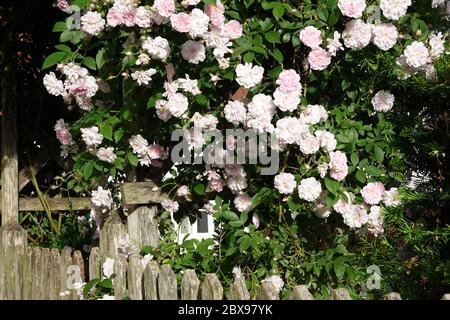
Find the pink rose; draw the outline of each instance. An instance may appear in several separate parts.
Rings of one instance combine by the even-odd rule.
[[[154,5],[159,15],[163,17],[168,18],[173,14],[174,14],[176,10],[175,8],[175,4],[174,0],[155,0]]]
[[[342,181],[346,177],[348,173],[347,159],[346,154],[340,151],[336,151],[334,152],[329,152],[330,158],[329,166],[330,170],[330,176],[334,179],[338,181]]]
[[[360,18],[366,6],[365,0],[339,0],[338,6],[343,16],[351,17],[354,18]]]
[[[239,38],[242,36],[242,25],[236,20],[232,20],[228,22],[227,22],[224,27],[225,27],[225,34],[232,40]]]
[[[126,11],[123,16],[123,20],[124,24],[128,27],[133,27],[135,24],[135,17],[136,13],[135,9],[131,9]]]
[[[362,194],[364,200],[367,204],[371,204],[373,205],[378,204],[381,200],[385,190],[384,185],[380,182],[374,182],[372,183],[368,183],[361,191],[361,196]]]
[[[57,8],[66,13],[71,13],[71,8],[69,3],[65,0],[58,0],[57,5],[56,3]]]
[[[106,19],[107,19],[107,25],[113,27],[123,24],[123,18],[124,12],[116,7],[113,7],[109,9]]]
[[[311,69],[316,70],[320,70],[318,71],[325,69],[331,62],[331,55],[325,50],[321,48],[316,48],[311,51],[308,56],[308,59]]]
[[[66,128],[62,128],[56,131],[56,136],[62,145],[70,145],[72,142],[72,137],[70,131]]]
[[[184,13],[177,13],[179,14],[175,14],[170,17],[171,25],[174,30],[182,33],[189,32],[190,28],[190,17],[188,14]]]
[[[298,91],[301,87],[300,80],[300,75],[294,70],[291,69],[287,70],[283,70],[280,74],[276,82],[277,86],[278,84],[281,90],[286,93]]]
[[[318,29],[312,26],[309,26],[300,31],[300,41],[305,45],[311,48],[312,49],[318,48],[322,42],[321,33]]]
[[[212,5],[208,4],[206,5],[204,10],[206,14],[210,17],[211,21],[211,24],[216,27],[219,27],[223,25],[225,19],[224,14],[224,7],[221,3],[220,0],[217,0],[216,5]]]
[[[161,157],[161,146],[155,144],[148,146],[148,155],[151,160],[160,159]]]

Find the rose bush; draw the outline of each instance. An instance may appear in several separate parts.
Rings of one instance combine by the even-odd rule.
[[[445,51],[445,36],[439,28],[443,12],[421,4],[395,0],[367,1],[334,0],[302,1],[231,0],[227,1],[197,0],[113,1],[61,0],[56,4],[65,12],[81,12],[80,29],[74,28],[76,15],[56,24],[53,30],[61,33],[57,51],[47,57],[42,68],[57,67],[43,78],[49,94],[62,97],[70,112],[79,115],[79,121],[67,124],[61,118],[55,126],[56,136],[61,143],[61,157],[71,157],[76,162],[66,186],[76,192],[92,192],[92,219],[97,226],[113,210],[120,209],[119,184],[127,180],[152,178],[170,197],[161,204],[165,212],[159,218],[165,234],[160,255],[149,248],[144,249],[162,259],[169,259],[177,266],[200,266],[207,271],[222,271],[225,280],[235,266],[239,266],[252,282],[271,274],[280,274],[288,286],[305,281],[320,295],[326,295],[328,286],[344,281],[353,291],[366,279],[365,266],[352,264],[356,259],[352,251],[359,241],[378,242],[377,237],[390,237],[389,208],[400,206],[398,189],[405,181],[404,156],[396,145],[396,132],[402,127],[395,120],[398,96],[405,96],[404,84],[423,79],[439,82],[438,72],[435,66]],[[260,164],[174,165],[169,155],[176,142],[171,141],[171,133],[180,127],[189,130],[190,147],[210,145],[209,131],[239,128],[274,134],[280,142],[271,149],[280,152],[280,171],[274,176],[261,175]],[[216,217],[216,240],[190,241],[174,247],[169,214],[178,219],[185,216],[195,217],[200,210]],[[235,150],[235,142],[227,140],[227,150]]]

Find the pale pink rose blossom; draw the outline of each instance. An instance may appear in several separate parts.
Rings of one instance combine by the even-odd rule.
[[[60,10],[66,13],[71,13],[71,8],[69,3],[65,0],[58,0],[58,1],[56,5]]]
[[[242,32],[243,32],[242,26],[239,21],[235,20],[230,20],[224,25],[224,29],[226,36],[232,40],[239,38],[242,36]]]
[[[223,25],[225,17],[224,16],[224,7],[221,3],[220,0],[217,0],[215,5],[213,5],[209,4],[205,5],[204,12],[209,16],[211,20],[211,24],[216,27]]]
[[[154,8],[155,8],[159,15],[165,18],[169,18],[171,15],[175,13],[175,4],[174,0],[155,0],[154,4]]]
[[[189,188],[185,185],[183,185],[179,187],[177,191],[177,196],[180,197],[186,197],[189,193]]]
[[[330,171],[330,176],[334,179],[338,181],[342,181],[347,175],[348,173],[347,158],[344,152],[338,151],[331,152],[329,153],[330,159],[329,165]]]
[[[365,0],[339,0],[338,5],[339,8],[343,16],[345,16],[353,18],[359,18],[361,17],[364,10],[365,10],[366,6]]]
[[[281,173],[277,175],[276,175],[274,179],[274,187],[282,194],[290,194],[294,192],[296,185],[295,176],[289,173]]]
[[[300,90],[301,90],[300,76],[296,71],[292,69],[287,69],[289,70],[284,70],[280,73],[276,82],[276,83],[282,91],[287,93],[290,92],[296,92]]]
[[[246,194],[239,194],[234,200],[234,204],[236,208],[239,212],[249,212],[252,208],[252,198],[250,197]]]
[[[321,33],[318,29],[312,26],[309,26],[300,31],[300,41],[305,45],[312,49],[318,48],[322,42]]]
[[[373,183],[369,183],[361,190],[361,194],[364,200],[367,204],[371,204],[374,205],[379,203],[382,199],[385,189],[382,183],[380,182],[371,182]]]
[[[70,145],[72,142],[72,137],[70,132],[67,128],[63,128],[61,129],[56,131],[56,136],[60,143],[64,145]]]
[[[124,14],[123,10],[122,10],[117,7],[113,7],[109,9],[106,19],[107,19],[107,25],[113,27],[119,26],[119,25],[123,24],[123,14]]]
[[[328,66],[331,62],[331,54],[329,53],[325,50],[321,48],[316,48],[311,51],[308,56],[308,61],[312,70],[319,70],[317,71],[323,70],[328,67]]]
[[[124,12],[123,18],[124,24],[128,27],[132,27],[136,24],[135,23],[136,10],[134,9],[130,10],[128,10]]]
[[[175,14],[170,17],[171,25],[174,30],[181,33],[185,33],[189,32],[190,28],[190,16],[184,12],[180,12],[182,13]]]

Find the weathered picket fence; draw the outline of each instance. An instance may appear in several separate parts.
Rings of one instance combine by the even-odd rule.
[[[77,289],[70,286],[75,282],[85,282],[102,277],[102,264],[108,257],[114,259],[114,294],[116,299],[128,298],[135,300],[197,300],[224,300],[224,289],[215,273],[206,274],[202,283],[194,270],[183,270],[182,282],[178,284],[176,274],[169,265],[159,265],[154,261],[149,261],[144,268],[139,250],[142,245],[158,246],[159,234],[154,218],[156,207],[139,207],[128,216],[124,224],[118,214],[111,215],[100,230],[100,245],[91,249],[90,256],[86,264],[80,251],[73,251],[67,247],[62,250],[27,246],[27,232],[15,221],[8,222],[0,231],[0,300],[9,299],[52,299],[75,300],[80,299]],[[229,289],[226,299],[233,300],[251,300],[244,278],[236,278]],[[256,299],[267,300],[281,299],[279,294],[271,282],[262,282]],[[311,300],[312,296],[305,286],[296,286],[290,295],[291,299]],[[118,252],[119,240],[128,235],[132,247],[128,258]],[[344,289],[333,290],[332,299],[350,299],[349,294]],[[60,292],[70,292],[61,297]],[[79,276],[79,280],[73,276]]]

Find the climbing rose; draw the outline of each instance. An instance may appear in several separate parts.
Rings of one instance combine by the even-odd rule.
[[[225,33],[230,40],[233,40],[241,37],[242,35],[243,29],[242,31],[242,26],[239,21],[235,20],[230,20],[232,21],[228,21],[224,26],[224,29]]]
[[[297,92],[301,89],[300,76],[296,71],[292,69],[287,69],[289,70],[284,70],[280,73],[276,82],[277,85],[279,86],[280,90],[287,93],[292,92]]]
[[[373,42],[376,46],[382,50],[386,51],[393,47],[396,43],[398,37],[398,33],[396,28],[393,24],[389,23],[385,23],[377,25],[373,28]]]
[[[95,36],[99,35],[103,30],[105,25],[105,20],[102,18],[100,13],[92,11],[89,11],[81,17],[81,30],[85,32],[90,35]]]
[[[331,55],[325,50],[321,48],[316,48],[311,51],[308,56],[308,61],[312,70],[319,70],[317,71],[324,70],[331,62]]]
[[[205,48],[201,41],[195,41],[189,40],[183,44],[181,49],[182,57],[189,62],[193,64],[197,64],[200,62],[204,61],[206,59]]]
[[[183,12],[181,13],[175,14],[170,17],[171,24],[172,28],[178,32],[184,33],[189,32],[190,28],[190,16]]]
[[[317,181],[314,177],[310,177],[310,178],[303,179],[297,189],[298,189],[298,194],[300,198],[309,202],[312,202],[317,199],[320,195],[322,191],[321,185],[319,181]]]
[[[99,149],[96,154],[99,159],[99,160],[104,161],[109,163],[113,163],[116,159],[117,157],[114,153],[114,148],[112,147],[105,148],[103,147]]]
[[[342,152],[338,150],[339,151],[334,151],[329,153],[330,159],[329,165],[330,171],[330,176],[334,179],[338,181],[341,181],[347,176],[348,172],[347,159],[345,153]]]
[[[236,208],[239,212],[247,212],[251,210],[252,208],[252,198],[250,197],[246,194],[239,194],[234,200],[234,204]]]
[[[313,26],[309,26],[300,31],[300,41],[305,45],[312,49],[318,48],[322,42],[321,34],[320,30],[319,30]]]
[[[410,66],[416,68],[426,65],[429,60],[430,60],[429,55],[428,49],[426,47],[422,42],[414,41],[409,45],[405,48],[404,53],[406,59],[406,63]]]
[[[381,200],[384,193],[385,189],[382,183],[380,182],[372,182],[374,183],[369,183],[361,190],[361,194],[364,200],[367,204],[371,204],[373,205],[378,204]]]
[[[372,37],[372,27],[364,22],[360,19],[352,20],[346,23],[345,28],[342,34],[343,41],[345,46],[352,49],[361,49],[365,47],[369,44]]]
[[[345,16],[353,18],[359,18],[361,17],[364,10],[365,10],[366,6],[365,0],[339,0],[338,4],[338,8],[339,8],[343,16]]]
[[[375,111],[382,112],[386,112],[392,109],[394,102],[395,98],[393,94],[390,93],[390,91],[380,90],[375,95],[372,99],[371,102],[373,106]]]
[[[263,77],[264,68],[260,66],[255,66],[251,63],[247,63],[243,64],[239,64],[236,68],[236,81],[242,86],[246,88],[251,88],[255,86],[260,83]]]
[[[408,6],[412,5],[411,4],[411,0],[380,0],[380,7],[385,17],[392,20],[397,20],[401,17],[406,14]]]
[[[281,173],[277,175],[276,175],[274,179],[274,187],[282,194],[292,194],[296,186],[295,176],[289,173]]]

